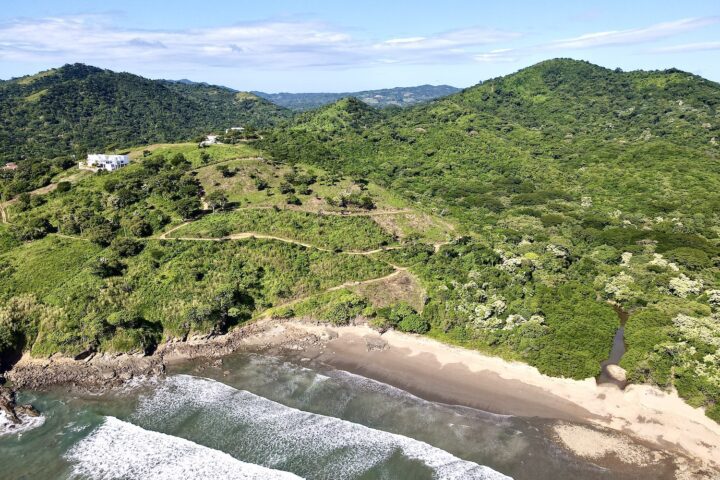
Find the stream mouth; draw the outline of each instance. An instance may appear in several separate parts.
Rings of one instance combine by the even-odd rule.
[[[596,379],[597,384],[612,384],[617,386],[621,389],[625,388],[628,382],[624,378],[619,378],[611,372],[611,366],[618,366],[626,350],[624,338],[624,329],[630,314],[618,305],[613,305],[613,308],[617,314],[620,321],[620,325],[616,331],[613,341],[612,347],[608,358],[601,363],[601,372]]]

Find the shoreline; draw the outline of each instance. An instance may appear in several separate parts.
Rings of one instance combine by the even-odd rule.
[[[56,386],[99,391],[119,386],[136,376],[163,375],[167,367],[193,360],[211,360],[236,353],[249,352],[286,356],[301,363],[311,362],[356,374],[400,388],[426,400],[478,409],[495,414],[543,418],[557,422],[554,439],[574,453],[599,463],[617,464],[623,453],[635,452],[625,458],[628,465],[676,458],[677,478],[718,478],[720,469],[720,426],[677,396],[646,385],[630,385],[623,391],[613,385],[597,385],[593,378],[580,381],[543,375],[534,367],[442,343],[426,337],[389,331],[382,334],[364,325],[338,327],[298,321],[261,320],[216,337],[192,337],[186,341],[162,343],[152,355],[93,355],[80,361],[58,356],[38,360],[25,355],[5,376],[18,389],[41,390]]]

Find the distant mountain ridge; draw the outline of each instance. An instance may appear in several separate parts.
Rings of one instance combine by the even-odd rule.
[[[320,107],[334,102],[342,98],[355,97],[369,105],[380,108],[394,106],[405,107],[422,103],[459,92],[460,88],[447,85],[432,85],[426,84],[412,87],[401,87],[353,92],[329,93],[269,93],[254,91],[252,93],[283,107],[296,111],[304,111]]]

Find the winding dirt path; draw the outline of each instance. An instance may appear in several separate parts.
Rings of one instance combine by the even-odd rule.
[[[168,237],[166,236],[192,222],[186,222],[154,238],[159,240],[182,241],[212,241],[216,242],[220,241],[254,239],[252,238],[261,239],[273,240],[305,247],[325,252],[352,255],[370,255],[386,251],[400,249],[401,245],[386,246],[368,250],[347,250],[337,251],[298,240],[289,238],[255,232],[243,232],[222,237]]]
[[[268,210],[277,208],[281,211],[290,211],[310,213],[320,216],[330,216],[351,217],[356,216],[371,217],[409,213],[413,213],[413,210],[408,208],[404,209],[381,210],[369,211],[362,210],[342,211],[327,210],[307,208],[292,206],[263,205],[239,207],[231,211],[264,210]]]

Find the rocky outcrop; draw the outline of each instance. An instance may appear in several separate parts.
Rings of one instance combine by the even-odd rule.
[[[6,375],[16,388],[23,389],[39,389],[55,385],[69,385],[96,391],[120,385],[138,375],[157,375],[165,372],[161,357],[133,355],[96,355],[83,360],[75,360],[71,358],[57,356],[45,359],[37,359],[26,356],[19,362]]]
[[[30,404],[16,405],[16,394],[14,390],[0,385],[0,409],[13,424],[21,424],[22,422],[20,416],[25,415],[31,417],[37,417],[41,414]]]
[[[610,364],[606,366],[606,372],[610,378],[617,382],[627,382],[627,374],[626,370],[619,366],[614,364]]]
[[[163,375],[168,364],[191,359],[215,359],[231,354],[246,345],[261,349],[273,345],[278,346],[278,342],[270,341],[263,343],[262,339],[277,326],[275,322],[254,322],[223,335],[200,335],[181,340],[174,339],[160,345],[152,355],[136,354],[102,354],[90,353],[74,358],[57,355],[47,358],[34,358],[26,354],[5,375],[12,383],[14,388],[38,390],[59,385],[73,387],[98,392],[120,386],[135,377]],[[289,336],[280,346],[285,349],[290,349],[297,343],[300,350],[309,339]],[[313,336],[315,343],[321,340]]]

